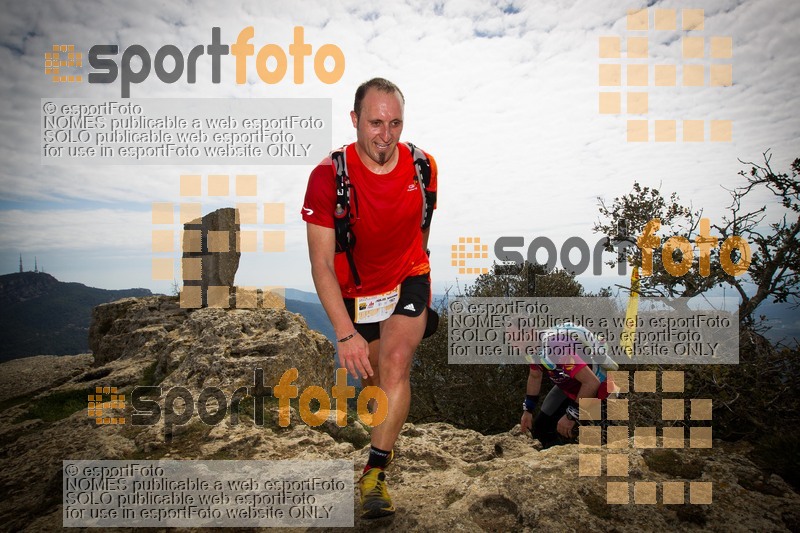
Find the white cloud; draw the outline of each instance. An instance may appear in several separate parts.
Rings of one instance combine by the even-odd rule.
[[[343,80],[332,86],[315,80],[310,60],[306,61],[306,83],[261,83],[251,62],[246,86],[233,84],[233,61],[223,62],[222,84],[211,84],[209,61],[198,61],[198,83],[166,85],[152,79],[133,88],[134,97],[203,97],[226,98],[320,97],[333,98],[333,146],[351,141],[355,136],[347,116],[356,84],[377,74],[398,82],[407,97],[405,137],[435,154],[441,170],[440,201],[432,236],[435,276],[451,280],[456,274],[449,264],[449,246],[461,235],[480,235],[491,241],[499,235],[550,236],[557,244],[573,234],[595,241],[590,229],[597,216],[596,196],[611,198],[628,192],[634,180],[676,191],[712,216],[721,216],[728,199],[721,187],[736,184],[737,158],[756,160],[764,149],[773,148],[775,167],[784,169],[797,154],[798,127],[799,41],[800,4],[774,0],[701,2],[706,11],[704,36],[731,35],[734,41],[733,88],[649,88],[652,118],[676,119],[709,117],[734,120],[733,143],[626,143],[625,117],[598,114],[598,36],[625,35],[625,11],[642,3],[583,0],[568,2],[487,2],[475,0],[452,2],[255,2],[231,6],[205,0],[158,5],[145,2],[9,4],[0,25],[0,93],[3,97],[0,145],[0,200],[15,201],[0,216],[2,250],[93,246],[89,240],[69,241],[64,226],[98,236],[97,249],[111,245],[120,231],[134,242],[149,235],[148,207],[152,201],[178,201],[175,178],[183,172],[257,172],[268,201],[285,201],[293,246],[303,249],[299,207],[310,167],[203,168],[161,167],[42,167],[38,158],[39,98],[58,96],[119,98],[119,86],[51,85],[42,75],[42,53],[55,42],[71,42],[84,51],[95,43],[142,44],[151,50],[169,42],[184,50],[210,41],[212,26],[222,27],[223,40],[231,44],[244,26],[255,26],[254,44],[290,44],[294,25],[305,26],[305,40],[315,47],[333,42],[345,52],[347,65]],[[651,64],[680,60],[680,40],[651,31]],[[686,2],[661,2],[656,7],[696,7]],[[41,202],[56,206],[52,212],[41,209]]]
[[[113,209],[75,210],[20,210],[14,209],[0,211],[0,249],[24,252],[33,252],[39,250],[85,251],[92,250],[128,250],[146,251],[150,249],[151,234],[151,222],[150,213],[133,212]]]

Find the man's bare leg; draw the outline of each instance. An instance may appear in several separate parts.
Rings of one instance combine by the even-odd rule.
[[[380,368],[380,374],[375,373],[372,381],[379,385],[388,398],[388,412],[384,421],[372,429],[370,458],[363,474],[359,481],[363,518],[377,518],[393,514],[395,510],[387,489],[384,468],[393,459],[392,449],[408,414],[410,403],[410,368],[414,353],[424,333],[427,310],[419,317],[410,317],[399,315],[394,315],[381,324],[381,339],[378,345],[378,366],[373,363],[373,370]]]
[[[402,315],[393,315],[381,324],[381,337],[379,347],[378,360],[380,371],[379,385],[388,397],[388,413],[383,423],[372,429],[371,446],[384,450],[391,450],[408,415],[410,404],[410,369],[414,353],[420,342],[424,333],[427,316],[427,310],[417,317],[410,317]]]

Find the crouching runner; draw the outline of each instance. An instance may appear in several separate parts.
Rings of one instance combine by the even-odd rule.
[[[577,435],[577,422],[580,417],[579,398],[597,398],[604,401],[617,388],[608,380],[607,371],[616,369],[618,365],[607,355],[604,343],[584,327],[568,323],[561,326],[542,331],[538,336],[541,345],[529,368],[523,412],[520,423],[523,431],[531,431],[532,437],[539,440],[545,449],[553,446],[572,442]],[[533,414],[538,403],[543,373],[547,375],[554,385],[545,398],[535,418]]]

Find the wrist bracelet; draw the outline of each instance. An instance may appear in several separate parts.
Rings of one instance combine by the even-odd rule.
[[[537,395],[526,395],[525,400],[523,403],[523,411],[533,412],[538,402],[539,396]]]
[[[353,338],[357,333],[357,331],[355,331],[349,335],[342,338],[337,341],[338,343],[342,343],[347,341]]]

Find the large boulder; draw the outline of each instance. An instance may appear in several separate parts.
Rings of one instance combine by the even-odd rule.
[[[275,383],[288,368],[298,368],[299,375],[297,383],[301,386],[316,385],[330,388],[333,377],[333,346],[323,335],[309,328],[302,316],[279,308],[227,309],[207,308],[194,310],[181,308],[177,298],[162,295],[143,298],[128,298],[94,308],[89,340],[96,366],[103,366],[115,360],[127,360],[155,366],[153,380],[170,385],[201,388],[207,386],[237,386],[252,382],[255,368],[263,369],[265,379]]]

